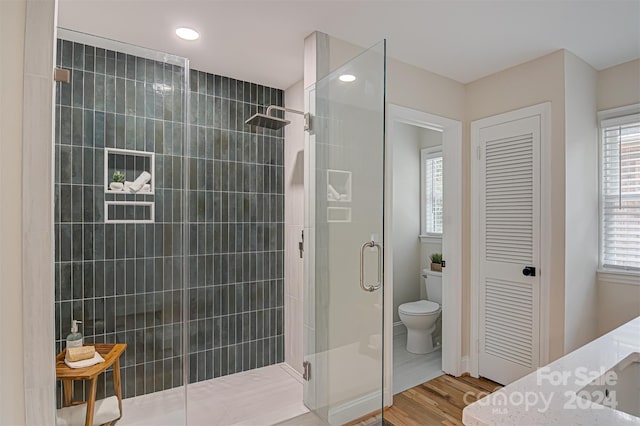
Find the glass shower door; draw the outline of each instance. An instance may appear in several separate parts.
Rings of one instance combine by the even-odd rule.
[[[305,267],[305,404],[327,424],[343,424],[367,415],[380,415],[383,404],[383,250],[385,79],[385,40],[355,58],[318,82],[307,92],[308,106],[312,116],[308,150],[309,160],[305,236],[308,240]]]
[[[55,313],[56,353],[63,351],[72,319],[80,320],[85,344],[127,344],[120,360],[120,385],[123,399],[121,424],[184,425],[186,412],[184,306],[184,221],[185,179],[188,175],[185,160],[188,59],[96,36],[58,28],[56,66],[70,71],[70,82],[56,82],[54,208],[55,240]],[[106,422],[115,399],[114,374],[109,370],[97,378],[96,398],[103,405],[94,421]],[[111,184],[116,173],[131,183],[146,171],[151,180],[135,194]],[[61,424],[85,424],[74,419],[78,412],[75,405],[57,413]],[[77,381],[73,388],[75,400],[85,400],[90,387]],[[67,405],[62,385],[57,382],[57,408]]]

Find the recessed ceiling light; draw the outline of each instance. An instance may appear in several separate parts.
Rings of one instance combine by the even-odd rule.
[[[181,38],[185,40],[192,41],[198,39],[200,35],[199,34],[196,30],[190,28],[184,27],[180,27],[175,30],[176,35]]]
[[[352,82],[356,80],[356,78],[354,75],[348,74],[344,74],[340,76],[339,75],[339,79],[344,82]]]

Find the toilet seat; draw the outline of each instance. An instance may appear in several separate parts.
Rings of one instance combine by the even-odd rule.
[[[438,303],[426,300],[420,300],[418,301],[405,303],[399,306],[398,311],[405,315],[425,315],[435,313],[440,310],[440,306]]]

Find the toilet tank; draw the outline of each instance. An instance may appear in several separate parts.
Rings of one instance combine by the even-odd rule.
[[[428,269],[423,269],[422,274],[424,284],[426,290],[427,300],[442,304],[442,273]]]

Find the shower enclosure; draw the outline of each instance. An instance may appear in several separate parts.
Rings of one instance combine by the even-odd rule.
[[[157,394],[160,402],[154,413],[165,424],[186,424],[208,409],[202,394],[190,393],[191,384],[284,362],[284,130],[247,126],[245,120],[269,106],[284,107],[284,94],[281,90],[190,69],[187,59],[59,28],[56,66],[70,70],[70,83],[56,83],[54,210],[55,240],[55,352],[63,350],[72,319],[83,321],[85,343],[127,343],[121,364],[123,398]],[[311,153],[318,162],[313,165],[314,223],[309,226],[307,266],[312,265],[309,304],[305,304],[305,328],[309,328],[306,358],[314,367],[305,384],[305,404],[328,423],[349,421],[382,408],[382,290],[366,291],[382,283],[382,258],[382,170],[384,134],[384,47],[382,43],[316,84],[310,109],[314,115]],[[151,175],[147,186],[136,193],[111,188],[115,172],[123,173],[126,187],[145,171]],[[98,400],[111,394],[114,374],[109,371],[98,380]],[[337,77],[346,73],[357,75],[356,83],[347,88]],[[73,398],[82,400],[87,390],[76,384]],[[58,383],[57,406],[62,407],[62,390]]]
[[[72,319],[82,320],[86,343],[128,343],[122,362],[122,385],[125,398],[161,391],[284,361],[283,302],[283,132],[250,128],[243,121],[266,105],[283,105],[283,91],[189,69],[186,59],[83,34],[59,30],[57,66],[71,70],[71,83],[56,83],[55,194],[56,351],[62,350]],[[151,174],[148,190],[134,194],[109,188],[115,171],[123,172],[126,181],[132,181],[145,170]],[[185,393],[174,393],[168,408],[173,424],[184,422]],[[97,386],[99,398],[111,389],[112,374],[106,374]],[[82,396],[82,386],[75,386],[76,397]]]

